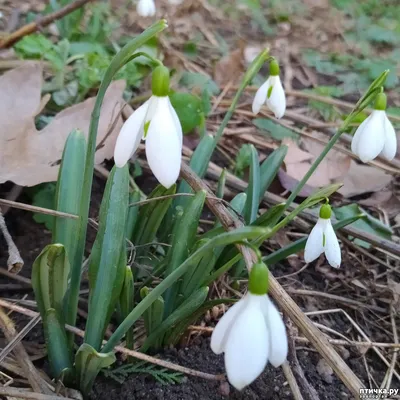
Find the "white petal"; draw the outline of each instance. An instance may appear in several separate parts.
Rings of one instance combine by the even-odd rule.
[[[246,296],[231,306],[228,310],[219,321],[213,331],[211,337],[211,341],[210,345],[212,350],[215,354],[221,354],[225,349],[226,340],[229,333],[233,324],[238,316],[244,308],[248,297]]]
[[[307,240],[304,254],[304,258],[307,263],[311,262],[318,258],[324,251],[323,240],[323,234],[326,224],[326,220],[319,218],[316,224],[312,230]]]
[[[254,114],[258,114],[260,110],[262,105],[266,102],[268,91],[270,84],[270,77],[257,91],[253,101],[252,108],[252,110]]]
[[[152,171],[156,178],[164,187],[168,188],[172,186],[177,180],[180,172],[182,147],[176,127],[174,119],[169,107],[169,101],[168,97],[159,97],[156,110],[152,118],[147,132],[146,141],[146,152],[147,160]]]
[[[142,132],[140,130],[144,120],[147,110],[148,106],[148,102],[146,102],[136,110],[132,114],[126,121],[122,127],[120,132],[117,138],[114,153],[114,160],[117,167],[122,167],[126,164],[138,147],[142,136]]]
[[[335,268],[339,268],[341,263],[341,252],[339,243],[335,232],[332,226],[330,219],[329,219],[324,231],[325,235],[325,255],[330,265]]]
[[[276,118],[282,118],[285,112],[286,108],[286,98],[284,90],[279,76],[270,76],[270,83],[272,87],[272,90],[269,98],[267,97],[266,103],[268,107],[274,114]]]
[[[371,161],[379,155],[383,149],[385,141],[385,127],[384,125],[385,111],[381,110],[374,110],[369,118],[369,121],[365,125],[363,129],[360,134],[360,137],[356,139],[356,153],[359,157],[364,163]]]
[[[248,294],[249,298],[245,308],[239,315],[232,327],[226,342],[225,351],[225,366],[229,382],[239,390],[252,383],[263,371],[267,363],[268,358],[269,342],[268,332],[260,304],[261,296]]]
[[[174,120],[177,133],[182,147],[183,137],[183,133],[181,124],[178,116],[169,99],[168,97],[168,99],[170,110]]]
[[[282,319],[277,309],[267,295],[263,296],[263,313],[267,324],[267,328],[269,332],[269,362],[276,368],[283,364],[287,357],[288,349],[288,342],[287,338],[286,329]]]
[[[145,117],[143,121],[142,132],[143,130],[143,140],[145,140],[146,139],[144,129],[144,125],[148,124],[147,128],[149,128],[151,121],[157,110],[159,103],[160,97],[153,95],[152,95],[148,101],[148,108]]]
[[[137,5],[137,12],[140,16],[145,17],[155,16],[156,10],[154,0],[139,0],[138,4]]]
[[[383,157],[389,161],[390,161],[395,157],[397,150],[397,140],[396,133],[391,123],[386,114],[385,115],[385,120],[384,124],[385,130],[385,142],[384,147],[381,153]]]
[[[351,144],[351,150],[354,154],[358,156],[358,145],[363,132],[365,128],[368,124],[370,119],[371,119],[371,115],[370,115],[362,122],[356,130],[355,134],[353,136]]]

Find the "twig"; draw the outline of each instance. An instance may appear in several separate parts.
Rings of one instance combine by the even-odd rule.
[[[271,295],[279,305],[295,324],[304,334],[323,357],[354,396],[358,397],[360,388],[365,387],[362,383],[334,349],[323,334],[319,331],[311,321],[301,310],[281,286],[277,280],[270,273],[269,283],[269,287]],[[243,225],[239,220],[235,220],[222,203],[206,198],[206,202],[211,211],[215,214],[227,231]],[[182,162],[181,169],[181,175],[195,191],[202,190],[206,190],[207,193],[212,194],[209,188],[201,179],[197,177],[186,163]],[[256,256],[251,249],[242,246],[241,251],[247,267],[256,260]]]
[[[288,360],[292,368],[293,373],[295,377],[301,388],[306,400],[319,400],[319,397],[314,387],[309,383],[304,374],[304,372],[299,362],[297,357],[294,339],[294,328],[291,321],[286,320],[287,324],[286,324],[288,331],[288,344],[289,348],[288,355]]]
[[[80,218],[77,215],[61,212],[45,208],[35,206],[18,202],[13,201],[4,199],[0,199],[0,205],[7,205],[11,207],[28,211],[60,217],[76,219]]]
[[[293,396],[295,400],[304,400],[298,385],[295,377],[292,371],[292,369],[288,361],[285,361],[283,365],[282,364],[282,369],[284,373],[286,379],[291,389]]]
[[[48,386],[46,382],[41,376],[34,366],[29,357],[25,349],[21,343],[17,343],[14,348],[13,352],[19,364],[24,371],[24,373],[28,380],[31,386],[35,392],[51,395],[52,393]],[[11,319],[5,314],[2,308],[0,308],[0,327],[4,334],[4,335],[8,342],[11,342],[18,334]]]
[[[23,37],[30,34],[35,32],[44,27],[51,24],[56,20],[60,19],[81,7],[92,0],[77,0],[73,2],[68,4],[64,7],[54,12],[44,16],[22,27],[16,31],[5,37],[0,43],[0,49],[8,47],[18,41]]]
[[[9,256],[7,262],[8,271],[13,273],[18,274],[24,265],[24,261],[20,255],[19,251],[12,238],[7,228],[4,218],[0,208],[0,229],[4,237],[7,244]]]
[[[150,363],[186,374],[210,380],[225,381],[225,374],[215,375],[206,373],[181,366],[167,361],[161,360],[155,357],[149,356],[143,353],[132,350],[129,350],[122,346],[117,346],[113,349],[116,351]],[[32,318],[38,317],[39,313],[14,304],[4,300],[0,298],[0,308],[1,306],[28,316]],[[75,327],[69,325],[65,325],[66,329],[71,332],[80,337],[85,337],[85,332]]]
[[[30,392],[24,389],[9,387],[0,387],[0,396],[9,396],[13,398],[23,399],[44,400],[72,400],[74,399],[53,395],[47,395],[40,393],[34,392]]]

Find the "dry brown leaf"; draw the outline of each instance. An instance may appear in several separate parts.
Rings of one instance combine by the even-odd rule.
[[[389,185],[392,180],[392,176],[377,168],[363,164],[359,164],[352,160],[351,163],[350,168],[343,181],[343,186],[338,192],[346,197],[350,197],[370,192],[377,192]]]
[[[226,86],[229,82],[233,80],[237,81],[239,76],[243,73],[244,56],[243,52],[244,50],[242,46],[221,59],[215,66],[214,73],[214,79],[217,84],[221,87]]]
[[[307,138],[302,140],[303,150],[299,148],[296,142],[288,139],[284,140],[284,144],[288,145],[288,152],[285,158],[286,174],[296,181],[300,181],[308,171],[311,165],[321,152],[324,146],[316,141]],[[333,149],[328,153],[327,157],[323,160],[309,180],[308,185],[313,188],[316,188],[328,185],[336,181],[342,180],[350,165],[351,158]]]
[[[310,189],[313,189],[328,185],[335,182],[342,182],[343,186],[338,192],[346,197],[350,197],[370,192],[378,192],[387,186],[392,180],[391,176],[383,171],[374,167],[357,163],[351,157],[336,150],[332,149],[318,167],[308,182],[308,189],[300,194],[301,196],[310,195]],[[286,172],[278,175],[282,184],[286,189],[291,190],[304,176],[308,171],[311,165],[319,155],[325,146],[314,140],[307,138],[303,138],[301,142],[301,149],[295,142],[288,139],[283,142],[289,147],[285,160]],[[320,136],[315,132],[315,137]]]
[[[81,103],[68,108],[59,113],[43,130],[38,131],[35,126],[34,119],[44,105],[41,101],[42,71],[41,65],[37,63],[26,63],[28,64],[5,73],[0,79],[0,182],[11,181],[22,186],[32,186],[43,182],[56,181],[58,168],[66,138],[73,129],[81,129],[87,137],[95,98],[90,98]],[[102,107],[97,140],[98,149],[96,153],[95,162],[100,164],[104,159],[112,158],[116,137],[122,125],[121,111],[124,104],[122,97],[125,86],[125,81],[117,81],[112,83],[107,91]]]

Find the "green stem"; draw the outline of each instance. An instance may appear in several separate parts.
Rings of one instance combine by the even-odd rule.
[[[224,131],[236,108],[238,103],[239,99],[246,88],[259,71],[265,62],[270,58],[268,49],[260,53],[252,63],[248,69],[236,94],[215,136],[214,145],[211,153],[213,152],[222,136]]]
[[[118,54],[114,57],[105,73],[98,92],[94,108],[91,117],[84,175],[83,189],[80,206],[79,220],[77,232],[77,244],[75,256],[72,262],[69,302],[68,308],[69,310],[66,323],[75,327],[76,320],[81,274],[81,268],[85,247],[87,227],[91,193],[93,177],[94,161],[100,112],[106,91],[116,73],[132,58],[132,54],[154,36],[166,28],[167,24],[165,20],[161,20],[150,27],[123,47]]]

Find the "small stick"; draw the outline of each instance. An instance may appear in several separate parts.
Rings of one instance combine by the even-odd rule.
[[[4,218],[0,208],[0,229],[4,237],[7,244],[9,256],[7,262],[8,271],[12,273],[18,274],[24,265],[24,261],[20,255],[19,251],[12,238],[7,228]]]
[[[0,396],[9,396],[13,398],[23,399],[44,400],[72,400],[74,399],[53,395],[47,395],[40,393],[34,392],[30,392],[24,389],[9,387],[0,387]]]
[[[13,352],[19,364],[23,370],[25,375],[34,391],[45,394],[51,395],[52,393],[47,384],[36,369],[29,357],[25,349],[21,343],[17,343],[14,348]],[[8,342],[12,342],[12,341],[18,334],[11,319],[5,314],[2,308],[0,308],[0,327],[4,334],[4,335]]]
[[[35,32],[44,27],[50,24],[56,20],[60,19],[81,7],[85,4],[93,0],[77,0],[68,4],[64,7],[54,12],[44,16],[40,18],[36,21],[25,25],[16,31],[5,37],[0,43],[0,49],[8,47],[18,41],[25,36]]]
[[[13,201],[4,199],[0,199],[0,205],[8,205],[11,207],[28,211],[55,216],[58,217],[77,219],[80,218],[76,215],[57,211],[45,208],[34,206],[27,204]]]
[[[288,361],[285,361],[282,367],[285,377],[291,389],[293,396],[295,400],[304,400],[298,385],[295,377]]]

